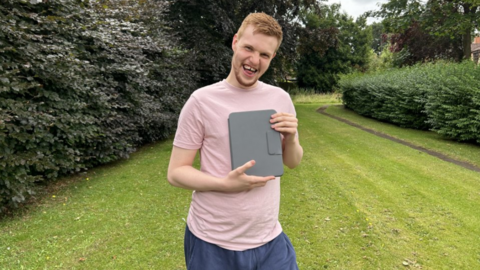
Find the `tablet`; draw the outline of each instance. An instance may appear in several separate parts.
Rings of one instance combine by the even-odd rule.
[[[271,128],[270,120],[272,115],[277,112],[274,110],[260,110],[256,111],[251,111],[235,112],[230,114],[228,120],[231,158],[232,170],[236,169],[251,160],[255,160],[256,164],[245,172],[247,175],[264,176],[282,176],[284,171],[282,153],[282,143],[280,133]]]

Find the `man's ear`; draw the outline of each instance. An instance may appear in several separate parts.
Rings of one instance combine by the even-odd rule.
[[[238,34],[235,34],[232,41],[232,50],[235,51],[236,49],[236,44],[238,41]]]
[[[276,52],[275,52],[272,57],[272,59],[276,56]]]

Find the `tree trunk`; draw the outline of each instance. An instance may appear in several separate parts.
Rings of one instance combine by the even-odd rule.
[[[464,59],[470,59],[471,57],[471,46],[472,40],[471,36],[472,30],[472,26],[474,22],[472,20],[468,20],[470,21],[470,23],[466,29],[462,36],[463,56]],[[464,17],[469,18],[471,13],[476,11],[476,6],[474,11],[472,8],[470,4],[463,4],[462,6],[464,10]]]
[[[471,36],[471,27],[469,27],[469,30],[465,32],[462,36],[463,54],[463,58],[466,59],[470,59],[471,57],[471,45],[472,41]]]

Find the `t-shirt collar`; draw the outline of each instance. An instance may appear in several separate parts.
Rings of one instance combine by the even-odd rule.
[[[259,89],[263,88],[264,83],[260,81],[257,81],[257,85],[255,87],[247,89],[243,88],[241,88],[234,86],[229,83],[228,83],[226,79],[225,78],[222,82],[226,87],[232,90],[236,91],[247,92],[251,92],[261,90]]]

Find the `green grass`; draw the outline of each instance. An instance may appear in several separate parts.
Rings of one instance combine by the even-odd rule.
[[[339,103],[341,100],[341,95],[336,93],[315,93],[314,90],[308,89],[296,89],[294,90],[290,90],[292,96],[292,100],[293,100],[295,104],[304,104],[308,103],[323,104],[332,104]]]
[[[433,150],[459,160],[480,166],[480,147],[465,143],[462,143],[449,140],[434,132],[400,128],[394,125],[382,123],[378,121],[360,116],[350,110],[346,110],[342,107],[336,106],[329,106],[327,110],[326,110],[329,114],[340,117],[361,125],[370,129],[384,133],[399,139],[411,142],[418,146]]]
[[[286,231],[292,238],[298,254],[301,269],[403,269],[407,263],[411,268],[434,269],[472,269],[480,267],[480,175],[399,144],[378,137],[324,116],[313,113],[318,105],[296,105],[300,121],[300,137],[306,153],[302,165],[294,171],[288,172],[288,178],[282,185],[284,197],[282,208],[282,222]],[[475,159],[476,164],[480,164],[480,159]]]
[[[305,152],[302,164],[294,170],[286,170],[282,183],[280,220],[296,249],[300,269],[475,269],[480,267],[480,174],[443,161],[400,144],[381,138],[315,112],[325,102],[296,104],[299,121],[300,138]],[[172,140],[143,147],[129,159],[91,170],[87,174],[61,179],[34,205],[0,221],[0,269],[184,269],[183,254],[183,235],[191,192],[172,187],[165,181]],[[466,144],[457,144],[440,138],[432,133],[402,129],[361,117],[339,107],[330,107],[328,112],[385,133],[470,162],[480,166],[479,147]]]
[[[0,222],[0,269],[183,269],[183,234],[190,197],[189,191],[171,187],[166,180],[166,174],[171,147],[171,140],[147,147],[132,155],[130,159],[92,170],[88,174],[60,180],[58,184],[63,186],[52,190],[31,210]]]

